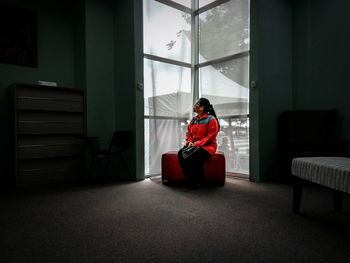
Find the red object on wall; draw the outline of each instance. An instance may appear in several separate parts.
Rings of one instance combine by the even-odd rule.
[[[204,164],[204,170],[205,182],[220,185],[224,185],[225,183],[226,172],[225,171],[225,158],[223,152],[217,152],[208,159]],[[177,152],[173,151],[162,154],[162,165],[161,163],[162,170],[162,183],[180,183],[185,182],[185,178],[182,171],[181,167],[178,161]]]

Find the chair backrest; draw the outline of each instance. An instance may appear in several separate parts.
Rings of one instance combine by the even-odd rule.
[[[112,138],[111,143],[109,147],[109,150],[118,149],[126,149],[131,146],[132,140],[132,131],[128,130],[119,130],[114,132]]]

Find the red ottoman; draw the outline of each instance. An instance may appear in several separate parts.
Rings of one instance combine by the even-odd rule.
[[[223,152],[217,152],[204,163],[204,172],[205,182],[220,185],[225,185],[225,178],[226,174],[225,169],[225,158]],[[162,165],[161,163],[162,170],[162,183],[180,183],[186,181],[184,176],[180,165],[177,156],[177,152],[173,151],[162,154]]]

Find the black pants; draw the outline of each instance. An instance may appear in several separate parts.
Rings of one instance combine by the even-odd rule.
[[[211,157],[210,153],[203,149],[204,148],[199,147],[199,149],[191,155],[185,159],[183,158],[182,153],[182,152],[184,148],[180,149],[178,153],[178,159],[188,183],[191,184],[196,184],[202,182],[204,178],[204,161]]]

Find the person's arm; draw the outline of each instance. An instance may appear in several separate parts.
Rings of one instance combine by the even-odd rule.
[[[204,137],[200,140],[195,142],[194,145],[199,147],[204,145],[209,141],[214,141],[217,135],[219,128],[218,124],[215,118],[213,118],[209,121],[208,125],[207,136]]]
[[[185,146],[193,144],[193,134],[191,132],[191,127],[190,129],[191,124],[192,123],[188,124],[187,128],[186,137],[186,141]]]

